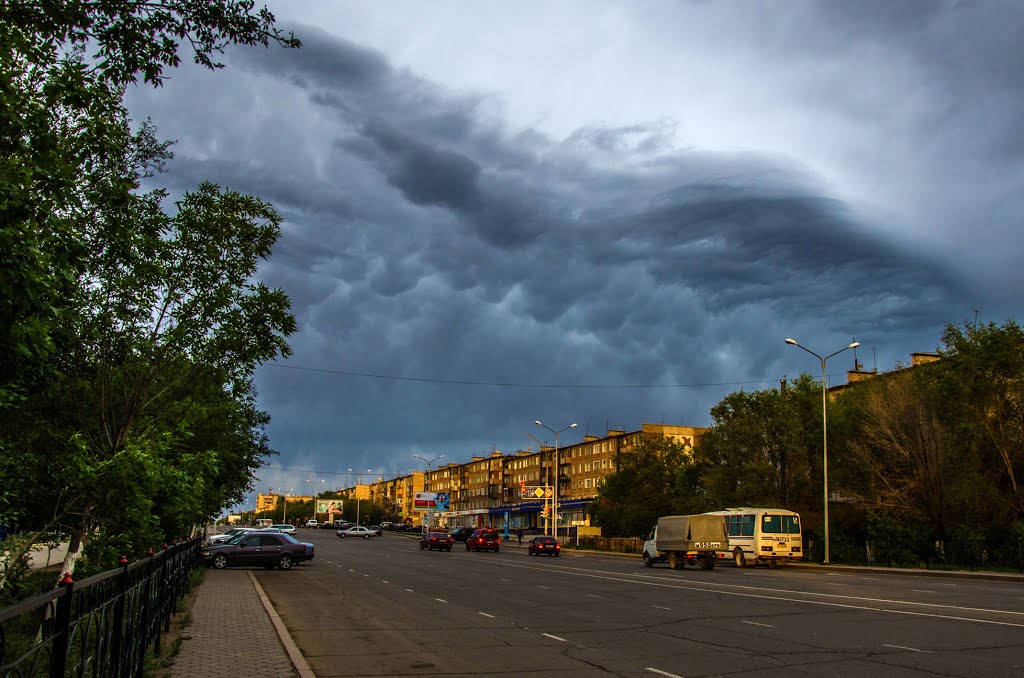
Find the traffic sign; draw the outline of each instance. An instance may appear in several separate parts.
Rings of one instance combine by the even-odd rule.
[[[544,490],[540,487],[536,487],[533,493],[535,497],[540,498],[544,496],[545,494]]]
[[[550,498],[553,496],[553,491],[550,487],[545,490],[545,497]]]

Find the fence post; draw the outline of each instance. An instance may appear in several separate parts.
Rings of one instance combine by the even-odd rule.
[[[64,576],[58,585],[63,589],[57,601],[54,629],[55,633],[54,646],[54,655],[50,673],[52,678],[64,678],[70,644],[70,626],[74,585],[70,572],[65,572]]]
[[[128,585],[128,562],[126,556],[122,555],[119,561],[121,571],[118,576],[118,598],[114,605],[113,626],[113,635],[111,639],[110,666],[112,670],[110,675],[117,676],[122,675],[122,668],[124,664],[122,660],[124,631],[124,612],[126,601]]]

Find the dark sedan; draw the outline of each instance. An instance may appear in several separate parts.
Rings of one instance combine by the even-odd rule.
[[[471,527],[456,527],[449,532],[455,542],[465,542],[477,528]]]
[[[545,554],[544,555],[559,557],[561,546],[557,540],[553,537],[547,536],[537,536],[528,544],[528,550],[530,556]]]
[[[434,549],[451,551],[453,545],[453,541],[450,534],[437,532],[429,532],[423,536],[420,542],[420,550],[432,550]]]
[[[200,551],[204,563],[218,569],[233,565],[261,565],[269,569],[276,567],[287,570],[295,563],[314,559],[314,548],[312,544],[300,542],[290,535],[278,532],[250,532],[224,545],[205,546]]]

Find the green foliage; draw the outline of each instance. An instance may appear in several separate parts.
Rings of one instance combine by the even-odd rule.
[[[805,375],[786,387],[785,391],[771,390],[731,393],[711,410],[714,426],[701,440],[693,456],[699,473],[680,478],[679,496],[701,494],[701,506],[690,505],[686,508],[708,510],[730,506],[775,506],[799,511],[813,504],[814,474],[820,455],[820,437],[816,445],[809,443],[816,431],[820,435],[820,385]],[[816,398],[819,405],[817,417],[808,419],[804,414]]]
[[[251,378],[255,366],[289,352],[287,337],[296,329],[287,296],[255,279],[260,262],[268,258],[279,234],[280,216],[264,201],[203,183],[167,213],[164,191],[139,192],[141,181],[157,173],[172,154],[147,121],[134,129],[122,102],[122,86],[138,78],[159,86],[166,68],[178,65],[178,44],[188,42],[199,64],[218,69],[213,56],[231,44],[298,46],[298,41],[277,31],[272,14],[248,1],[172,0],[148,3],[0,0],[0,243],[0,522],[21,530],[65,527],[87,543],[85,568],[104,568],[119,554],[130,555],[189,532],[191,527],[240,500],[251,487],[252,472],[271,451],[263,430],[270,418],[256,408]]]
[[[689,450],[673,440],[659,437],[640,437],[634,449],[620,454],[616,461],[616,470],[605,478],[599,489],[598,497],[590,509],[593,520],[602,527],[603,536],[614,537],[627,536],[632,537],[645,535],[661,516],[674,513],[676,477],[679,470],[690,464]]]

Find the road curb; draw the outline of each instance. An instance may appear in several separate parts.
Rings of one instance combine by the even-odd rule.
[[[267,612],[290,659],[300,678],[317,678],[288,631],[252,571],[246,571],[258,594],[264,608]]]

